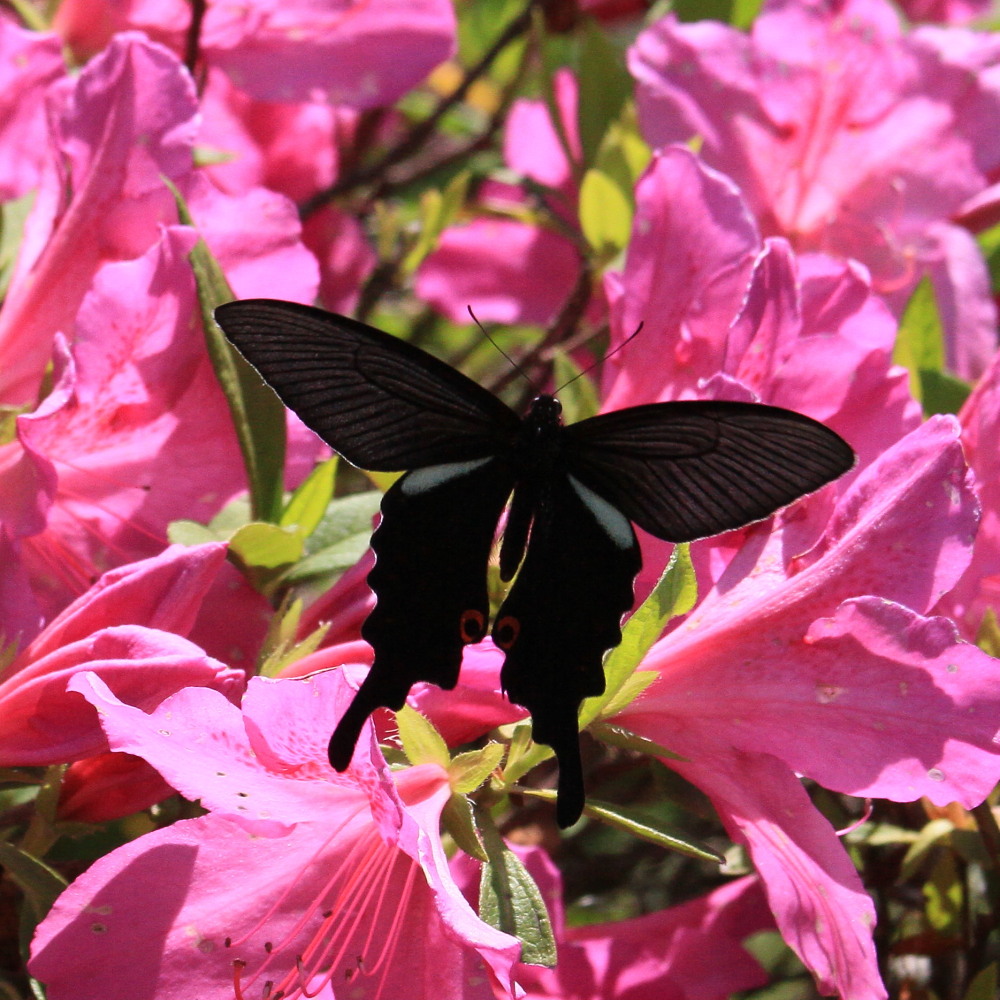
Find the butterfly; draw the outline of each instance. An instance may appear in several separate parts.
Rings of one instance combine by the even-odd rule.
[[[462,373],[416,347],[359,321],[295,303],[252,298],[216,308],[215,319],[230,341],[301,420],[351,464],[368,471],[405,472],[383,495],[380,522],[371,539],[376,561],[367,579],[377,600],[361,631],[374,651],[374,664],[330,738],[330,762],[340,772],[348,767],[363,723],[378,706],[400,710],[413,684],[425,680],[451,690],[458,680],[464,646],[490,636],[505,655],[500,680],[506,695],[531,713],[533,740],[553,748],[559,767],[556,819],[563,828],[578,820],[585,802],[576,717],[582,700],[604,692],[603,655],[621,641],[621,619],[633,604],[633,580],[642,564],[632,521],[657,538],[677,543],[709,536],[759,520],[840,476],[855,463],[851,446],[823,424],[790,410],[759,404],[725,401],[660,402],[616,410],[563,426],[558,399],[539,394],[523,417]],[[514,581],[490,628],[487,568],[504,509],[508,510],[499,551],[500,577]]]

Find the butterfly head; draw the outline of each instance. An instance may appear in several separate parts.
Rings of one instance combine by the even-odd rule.
[[[527,419],[536,427],[549,427],[561,425],[562,406],[558,399],[551,395],[539,395],[532,401]]]

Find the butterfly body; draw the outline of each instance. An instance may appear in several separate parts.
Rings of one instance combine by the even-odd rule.
[[[667,541],[689,541],[756,521],[850,469],[855,455],[835,433],[800,413],[762,405],[709,400],[646,404],[563,425],[558,399],[540,394],[522,419],[497,398],[443,362],[396,338],[351,319],[292,303],[248,299],[219,307],[215,317],[229,338],[292,410],[350,463],[374,471],[407,471],[385,494],[372,544],[376,559],[368,580],[378,599],[361,632],[375,652],[373,666],[331,738],[330,760],[339,771],[348,767],[363,722],[378,707],[401,708],[413,684],[423,679],[450,689],[457,683],[464,646],[490,636],[505,655],[500,684],[511,699],[530,710],[535,741],[553,746],[560,768],[557,819],[563,827],[577,820],[584,803],[576,718],[581,700],[604,691],[602,655],[621,640],[621,619],[633,603],[633,580],[642,563],[632,522]],[[509,499],[499,559],[501,579],[513,583],[490,628],[486,568]]]

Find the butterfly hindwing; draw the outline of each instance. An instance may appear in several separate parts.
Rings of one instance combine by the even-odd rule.
[[[503,402],[452,367],[408,343],[358,321],[299,304],[251,298],[218,306],[214,316],[226,335],[300,419],[352,464],[371,471],[398,471],[445,463],[466,461],[492,455],[515,435],[521,421]]]
[[[496,644],[507,651],[500,681],[509,698],[527,708],[531,714],[534,740],[552,746],[559,764],[558,823],[567,827],[579,817],[584,799],[577,720],[581,700],[604,692],[603,654],[621,640],[620,618],[633,606],[633,580],[642,562],[632,526],[624,515],[573,477],[558,475],[538,487],[538,500],[526,554],[511,590],[497,614],[492,633]]]
[[[606,413],[563,428],[564,452],[568,470],[619,508],[627,517],[657,537],[674,542],[690,541],[730,530],[767,517],[780,508],[830,482],[852,467],[855,457],[850,447],[835,433],[817,421],[793,411],[761,404],[720,401],[686,401],[649,404]]]
[[[372,711],[379,707],[401,708],[413,683],[426,680],[448,690],[457,683],[464,645],[484,638],[488,623],[487,566],[500,514],[513,486],[513,472],[499,458],[482,460],[429,467],[405,474],[386,492],[381,505],[382,519],[371,540],[377,561],[367,579],[378,601],[362,627],[362,635],[375,651],[374,663],[352,703],[335,730],[330,745],[331,763],[340,771],[349,764],[360,729]]]

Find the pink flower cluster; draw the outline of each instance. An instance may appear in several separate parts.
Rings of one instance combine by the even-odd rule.
[[[406,131],[389,109],[456,52],[457,28],[451,0],[275,0],[200,8],[176,0],[64,1],[46,31],[0,12],[0,608],[0,765],[13,770],[66,764],[54,820],[108,823],[158,804],[174,791],[203,807],[101,856],[61,894],[34,934],[28,970],[55,1000],[389,997],[721,998],[768,980],[743,944],[750,934],[776,928],[824,992],[862,1000],[886,997],[873,942],[874,906],[836,831],[811,800],[802,779],[847,796],[978,806],[1000,780],[1000,663],[974,644],[1000,603],[1000,357],[990,271],[975,235],[1000,217],[1000,36],[960,26],[982,7],[972,2],[906,4],[910,18],[940,23],[906,28],[886,0],[768,0],[749,31],[668,16],[644,26],[626,56],[647,164],[627,193],[631,235],[579,311],[587,324],[606,324],[614,352],[601,369],[603,410],[668,399],[732,399],[782,405],[821,420],[852,444],[860,461],[845,477],[760,524],[692,545],[699,601],[656,641],[638,669],[650,683],[607,722],[674,754],[663,761],[704,793],[757,872],[667,911],[582,928],[566,926],[554,859],[539,845],[514,848],[550,912],[559,963],[550,971],[521,961],[521,942],[476,911],[480,861],[445,849],[441,818],[466,805],[455,771],[440,761],[390,767],[375,737],[395,731],[388,716],[366,726],[350,769],[340,776],[327,763],[327,740],[371,656],[357,629],[369,605],[366,556],[302,616],[301,635],[332,619],[326,644],[273,678],[252,677],[274,611],[217,541],[171,546],[173,521],[208,522],[247,488],[231,413],[209,357],[190,254],[203,238],[238,297],[264,296],[351,310],[377,262],[362,213],[324,206],[301,223],[297,208],[340,181],[365,136]],[[413,275],[414,294],[446,318],[548,325],[573,291],[588,253],[580,218],[587,195],[584,86],[566,68],[553,75],[550,99],[518,98],[504,121],[503,164],[440,235]],[[499,691],[499,655],[489,641],[469,648],[457,690],[415,689],[411,702],[455,749],[524,717]],[[925,276],[936,294],[948,372],[975,385],[959,414],[925,417],[894,354],[899,316]],[[285,483],[301,482],[323,446],[290,415]],[[639,597],[649,593],[669,554],[666,544],[644,537]],[[634,4],[585,3],[598,18],[635,17]],[[506,789],[500,767],[478,810]]]

